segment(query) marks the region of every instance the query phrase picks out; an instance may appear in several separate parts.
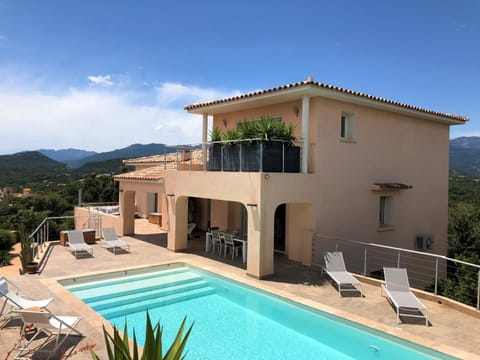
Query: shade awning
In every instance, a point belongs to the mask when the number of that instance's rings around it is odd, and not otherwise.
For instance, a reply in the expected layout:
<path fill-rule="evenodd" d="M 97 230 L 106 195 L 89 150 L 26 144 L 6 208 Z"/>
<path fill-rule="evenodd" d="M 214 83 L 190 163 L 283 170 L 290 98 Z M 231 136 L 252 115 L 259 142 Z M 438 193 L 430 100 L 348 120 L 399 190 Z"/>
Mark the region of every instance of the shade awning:
<path fill-rule="evenodd" d="M 414 188 L 410 185 L 404 184 L 403 183 L 385 182 L 379 182 L 371 185 L 370 188 L 373 191 L 394 190 L 404 190 Z"/>

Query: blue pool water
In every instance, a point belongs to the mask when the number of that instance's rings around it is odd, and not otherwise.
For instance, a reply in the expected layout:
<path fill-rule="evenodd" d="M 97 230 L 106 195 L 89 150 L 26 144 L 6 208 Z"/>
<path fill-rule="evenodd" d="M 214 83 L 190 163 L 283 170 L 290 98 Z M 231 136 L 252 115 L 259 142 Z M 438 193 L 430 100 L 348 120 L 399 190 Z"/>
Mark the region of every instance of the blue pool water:
<path fill-rule="evenodd" d="M 114 325 L 122 330 L 126 321 L 129 328 L 129 335 L 133 337 L 133 328 L 140 344 L 144 342 L 144 328 L 147 308 L 153 323 L 160 321 L 164 328 L 164 342 L 170 345 L 185 315 L 189 326 L 194 320 L 194 327 L 187 343 L 188 359 L 360 359 L 453 359 L 448 356 L 334 316 L 275 296 L 207 272 L 180 264 L 172 264 L 167 266 L 125 271 L 89 277 L 61 280 L 63 285 Z"/>

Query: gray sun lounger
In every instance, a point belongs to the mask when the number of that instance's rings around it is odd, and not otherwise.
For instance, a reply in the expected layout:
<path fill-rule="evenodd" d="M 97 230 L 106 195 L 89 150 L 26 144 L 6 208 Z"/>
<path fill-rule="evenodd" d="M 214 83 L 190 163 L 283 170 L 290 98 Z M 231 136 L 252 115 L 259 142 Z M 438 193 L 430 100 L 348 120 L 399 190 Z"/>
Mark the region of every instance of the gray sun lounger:
<path fill-rule="evenodd" d="M 385 284 L 381 284 L 381 294 L 386 293 L 390 302 L 395 306 L 397 315 L 397 322 L 401 324 L 400 316 L 419 318 L 425 318 L 425 325 L 428 326 L 428 320 L 427 309 L 410 290 L 409 280 L 408 279 L 407 270 L 403 268 L 390 268 L 384 267 Z"/>
<path fill-rule="evenodd" d="M 115 255 L 116 254 L 115 249 L 118 248 L 126 248 L 127 251 L 130 252 L 129 244 L 126 242 L 122 240 L 118 239 L 118 237 L 116 233 L 115 228 L 103 228 L 103 242 L 102 246 L 113 249 L 113 254 Z"/>
<path fill-rule="evenodd" d="M 67 244 L 74 254 L 74 255 L 77 259 L 77 252 L 86 252 L 86 253 L 90 252 L 93 257 L 93 248 L 89 245 L 85 243 L 82 230 L 71 230 L 69 231 L 68 232 L 68 242 Z"/>
<path fill-rule="evenodd" d="M 322 275 L 324 270 L 329 276 L 336 284 L 338 288 L 339 296 L 342 297 L 342 291 L 353 291 L 357 292 L 360 291 L 361 297 L 363 297 L 363 288 L 361 283 L 346 270 L 345 264 L 342 252 L 326 252 L 324 255 L 325 266 L 322 269 Z M 361 290 L 357 290 L 354 286 L 359 285 Z M 342 287 L 342 285 L 348 285 L 348 288 Z"/>

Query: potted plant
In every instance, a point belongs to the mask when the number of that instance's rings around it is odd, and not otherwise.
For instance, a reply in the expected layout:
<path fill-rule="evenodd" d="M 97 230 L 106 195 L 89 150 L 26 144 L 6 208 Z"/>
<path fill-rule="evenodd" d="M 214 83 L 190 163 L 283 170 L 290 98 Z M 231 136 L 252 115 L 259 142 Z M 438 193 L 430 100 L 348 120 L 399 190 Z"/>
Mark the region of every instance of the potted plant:
<path fill-rule="evenodd" d="M 239 130 L 242 134 L 242 139 L 250 139 L 251 141 L 247 142 L 243 142 L 242 153 L 242 170 L 247 171 L 280 172 L 299 172 L 300 152 L 299 147 L 294 146 L 295 139 L 295 124 L 283 124 L 276 118 L 268 115 L 264 115 L 253 121 L 246 121 L 239 124 Z"/>
<path fill-rule="evenodd" d="M 38 268 L 38 263 L 33 260 L 32 239 L 25 235 L 24 229 L 19 230 L 21 242 L 21 246 L 20 257 L 22 268 L 20 272 L 22 275 L 26 273 L 32 274 L 37 272 Z"/>
<path fill-rule="evenodd" d="M 210 134 L 210 140 L 211 142 L 209 150 L 209 156 L 208 169 L 211 171 L 220 171 L 222 166 L 221 161 L 222 161 L 221 154 L 222 149 L 221 148 L 222 132 L 217 128 L 213 128 Z"/>
<path fill-rule="evenodd" d="M 237 129 L 233 129 L 227 131 L 223 136 L 224 143 L 222 148 L 223 150 L 223 171 L 240 171 L 240 150 L 237 141 L 241 139 L 241 133 Z"/>

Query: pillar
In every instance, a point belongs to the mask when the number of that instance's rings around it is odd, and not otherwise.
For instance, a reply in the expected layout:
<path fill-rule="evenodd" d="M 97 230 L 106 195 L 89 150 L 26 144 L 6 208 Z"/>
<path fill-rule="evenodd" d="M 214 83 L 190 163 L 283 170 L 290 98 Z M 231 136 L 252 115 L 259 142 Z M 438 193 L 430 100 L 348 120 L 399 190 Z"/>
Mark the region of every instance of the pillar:
<path fill-rule="evenodd" d="M 202 153 L 203 171 L 207 171 L 207 151 L 208 131 L 208 114 L 204 112 L 203 117 L 202 138 Z"/>
<path fill-rule="evenodd" d="M 168 238 L 167 249 L 174 251 L 179 251 L 187 249 L 188 245 L 187 238 L 188 212 L 188 197 L 182 197 L 176 198 L 173 196 L 168 196 L 169 205 L 168 216 L 169 221 L 168 226 Z"/>
<path fill-rule="evenodd" d="M 119 195 L 119 211 L 121 215 L 120 220 L 120 235 L 134 235 L 135 211 L 135 191 L 126 191 L 120 190 Z"/>
<path fill-rule="evenodd" d="M 308 173 L 308 150 L 309 144 L 309 128 L 310 106 L 310 95 L 304 95 L 302 99 L 302 152 L 301 156 L 302 160 L 301 169 L 302 173 Z"/>

